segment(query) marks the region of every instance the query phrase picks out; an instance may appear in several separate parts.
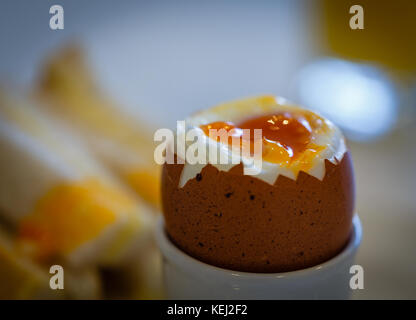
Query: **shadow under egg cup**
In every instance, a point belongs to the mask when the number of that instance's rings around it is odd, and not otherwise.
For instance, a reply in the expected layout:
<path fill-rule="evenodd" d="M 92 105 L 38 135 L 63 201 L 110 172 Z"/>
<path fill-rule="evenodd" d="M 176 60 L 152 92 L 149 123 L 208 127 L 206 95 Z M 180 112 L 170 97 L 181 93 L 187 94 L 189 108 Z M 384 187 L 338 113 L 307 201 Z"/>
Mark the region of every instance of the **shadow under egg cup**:
<path fill-rule="evenodd" d="M 242 272 L 225 269 L 204 263 L 188 255 L 175 246 L 166 234 L 163 217 L 158 221 L 156 232 L 156 238 L 163 257 L 163 274 L 167 299 L 349 299 L 351 291 L 349 282 L 352 276 L 349 269 L 354 263 L 354 259 L 362 237 L 362 229 L 358 214 L 353 217 L 353 225 L 350 240 L 342 251 L 331 259 L 313 267 L 284 273 L 258 273 Z"/>

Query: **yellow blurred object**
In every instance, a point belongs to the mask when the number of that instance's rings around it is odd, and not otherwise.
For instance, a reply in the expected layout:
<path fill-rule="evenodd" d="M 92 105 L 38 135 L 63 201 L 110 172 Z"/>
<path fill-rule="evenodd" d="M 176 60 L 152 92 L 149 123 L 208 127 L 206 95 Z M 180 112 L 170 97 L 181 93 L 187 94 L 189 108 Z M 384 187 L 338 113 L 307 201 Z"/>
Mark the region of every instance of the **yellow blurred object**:
<path fill-rule="evenodd" d="M 415 39 L 416 29 L 416 21 L 415 17 L 416 7 L 416 1 L 402 0 L 388 1 L 390 0 L 364 0 L 360 1 L 346 0 L 322 0 L 324 32 L 329 48 L 335 53 L 347 59 L 355 59 L 371 61 L 380 63 L 394 70 L 406 73 L 413 74 L 416 70 L 416 43 Z M 364 10 L 364 30 L 352 30 L 349 25 L 350 18 L 354 15 L 349 13 L 350 7 L 357 4 L 362 6 Z"/>
<path fill-rule="evenodd" d="M 124 177 L 124 181 L 133 188 L 133 190 L 143 198 L 158 208 L 159 208 L 160 194 L 159 190 L 160 188 L 160 181 L 158 177 L 158 169 L 155 173 L 153 170 L 148 171 L 141 167 L 135 170 L 133 168 L 127 172 Z"/>
<path fill-rule="evenodd" d="M 20 224 L 19 236 L 21 240 L 35 242 L 42 256 L 48 256 L 59 253 L 68 254 L 84 243 L 99 236 L 100 232 L 107 226 L 116 223 L 116 212 L 128 212 L 134 209 L 134 203 L 125 195 L 114 189 L 110 189 L 97 180 L 91 179 L 77 183 L 63 184 L 52 187 L 35 205 L 34 211 L 23 218 Z"/>
<path fill-rule="evenodd" d="M 153 143 L 152 132 L 144 123 L 125 114 L 118 108 L 110 103 L 95 86 L 90 72 L 86 65 L 83 55 L 80 49 L 76 47 L 69 47 L 55 54 L 51 59 L 47 61 L 43 69 L 37 94 L 45 103 L 43 104 L 54 117 L 75 134 L 86 140 L 89 147 L 99 158 L 144 199 L 157 208 L 160 206 L 160 168 L 153 160 Z"/>
<path fill-rule="evenodd" d="M 129 259 L 134 259 L 140 247 L 147 245 L 151 238 L 151 229 L 154 217 L 138 199 L 91 156 L 78 141 L 53 124 L 46 114 L 25 99 L 10 95 L 0 91 L 0 177 L 0 215 L 19 230 L 18 246 L 24 253 L 43 260 L 59 257 L 72 266 L 97 265 L 117 265 Z"/>
<path fill-rule="evenodd" d="M 66 298 L 79 299 L 98 299 L 101 295 L 100 280 L 97 271 L 93 268 L 81 269 L 73 270 L 64 266 L 64 275 L 66 280 L 64 290 L 52 290 L 49 285 L 50 278 L 52 275 L 48 273 L 46 266 L 39 265 L 19 253 L 15 250 L 14 243 L 9 233 L 0 228 L 0 299 L 62 299 Z"/>

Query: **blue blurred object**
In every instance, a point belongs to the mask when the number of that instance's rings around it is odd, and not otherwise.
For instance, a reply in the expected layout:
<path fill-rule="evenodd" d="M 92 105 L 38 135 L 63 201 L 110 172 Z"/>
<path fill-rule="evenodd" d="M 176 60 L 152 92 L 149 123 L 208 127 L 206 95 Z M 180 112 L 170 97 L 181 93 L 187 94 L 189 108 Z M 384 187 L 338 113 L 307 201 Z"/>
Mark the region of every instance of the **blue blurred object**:
<path fill-rule="evenodd" d="M 358 141 L 366 141 L 379 137 L 393 129 L 396 123 L 398 115 L 398 95 L 394 84 L 387 74 L 377 67 L 331 58 L 322 58 L 308 65 L 301 70 L 297 80 L 297 93 L 301 103 L 329 118 L 343 129 L 348 138 Z"/>

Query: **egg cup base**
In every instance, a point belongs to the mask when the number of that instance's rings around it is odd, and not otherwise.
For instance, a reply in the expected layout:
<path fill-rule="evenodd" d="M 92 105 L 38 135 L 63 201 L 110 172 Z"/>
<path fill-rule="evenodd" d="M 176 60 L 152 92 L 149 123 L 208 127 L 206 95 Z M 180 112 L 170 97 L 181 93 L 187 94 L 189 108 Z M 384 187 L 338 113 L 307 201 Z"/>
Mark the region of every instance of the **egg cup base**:
<path fill-rule="evenodd" d="M 217 267 L 200 261 L 190 256 L 175 246 L 166 234 L 163 216 L 160 217 L 156 227 L 156 240 L 161 251 L 163 260 L 163 273 L 166 295 L 168 299 L 348 299 L 351 293 L 350 282 L 354 274 L 349 273 L 354 263 L 355 256 L 361 242 L 362 234 L 362 229 L 359 217 L 355 213 L 351 235 L 349 241 L 342 251 L 331 259 L 313 267 L 289 272 L 277 273 L 256 273 L 235 271 Z"/>

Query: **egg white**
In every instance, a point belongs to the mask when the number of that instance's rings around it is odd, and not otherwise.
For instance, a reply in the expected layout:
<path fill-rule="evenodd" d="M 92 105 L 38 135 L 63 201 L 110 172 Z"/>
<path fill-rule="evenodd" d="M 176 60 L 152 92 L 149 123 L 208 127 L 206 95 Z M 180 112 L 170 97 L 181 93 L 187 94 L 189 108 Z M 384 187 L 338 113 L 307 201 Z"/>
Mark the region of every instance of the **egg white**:
<path fill-rule="evenodd" d="M 198 135 L 197 139 L 204 142 L 208 149 L 211 145 L 216 144 L 220 154 L 221 154 L 229 159 L 228 164 L 210 163 L 207 156 L 205 164 L 191 164 L 185 161 L 179 184 L 181 188 L 190 180 L 194 178 L 209 163 L 221 171 L 228 171 L 236 165 L 231 162 L 233 150 L 227 146 L 208 137 L 200 127 L 216 121 L 229 121 L 237 123 L 251 117 L 261 116 L 272 112 L 299 111 L 305 110 L 281 97 L 267 97 L 268 103 L 264 102 L 265 97 L 256 97 L 234 101 L 216 106 L 212 108 L 196 113 L 184 121 L 186 125 L 183 129 L 187 132 L 193 128 Z M 347 150 L 344 137 L 340 130 L 331 122 L 321 116 L 328 130 L 323 133 L 312 132 L 314 139 L 314 144 L 325 147 L 312 161 L 311 166 L 306 172 L 310 175 L 320 180 L 324 179 L 325 173 L 325 159 L 335 164 L 342 160 L 344 155 Z M 257 168 L 259 173 L 253 176 L 266 182 L 273 185 L 280 174 L 296 181 L 299 170 L 277 163 L 273 163 L 263 160 L 261 162 L 261 168 Z M 253 162 L 239 155 L 237 155 L 245 168 L 253 165 Z M 194 142 L 186 141 L 186 148 Z M 184 134 L 183 131 L 178 134 Z M 271 104 L 271 99 L 274 99 Z"/>

